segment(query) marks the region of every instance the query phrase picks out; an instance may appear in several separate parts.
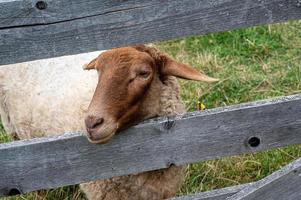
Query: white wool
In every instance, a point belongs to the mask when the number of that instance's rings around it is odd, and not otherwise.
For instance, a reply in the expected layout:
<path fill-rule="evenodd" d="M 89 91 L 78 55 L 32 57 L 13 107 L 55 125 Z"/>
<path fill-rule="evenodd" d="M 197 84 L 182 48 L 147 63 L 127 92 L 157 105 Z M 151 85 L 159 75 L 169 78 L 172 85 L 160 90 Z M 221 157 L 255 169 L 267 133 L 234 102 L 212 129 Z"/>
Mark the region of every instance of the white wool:
<path fill-rule="evenodd" d="M 102 52 L 91 53 L 40 60 L 10 65 L 0 66 L 0 113 L 5 128 L 10 127 L 7 133 L 16 132 L 20 139 L 25 139 L 47 135 L 48 136 L 69 131 L 81 130 L 84 128 L 83 117 L 84 110 L 87 108 L 95 89 L 98 80 L 97 71 L 84 71 L 81 66 L 95 58 Z"/>

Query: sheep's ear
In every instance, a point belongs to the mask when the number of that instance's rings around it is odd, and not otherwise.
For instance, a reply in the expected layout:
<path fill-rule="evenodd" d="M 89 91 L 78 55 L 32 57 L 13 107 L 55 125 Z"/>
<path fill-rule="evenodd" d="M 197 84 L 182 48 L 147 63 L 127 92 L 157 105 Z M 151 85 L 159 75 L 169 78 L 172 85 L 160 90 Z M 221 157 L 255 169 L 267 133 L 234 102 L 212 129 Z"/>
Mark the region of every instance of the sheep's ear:
<path fill-rule="evenodd" d="M 195 69 L 185 64 L 181 63 L 178 62 L 165 55 L 161 55 L 161 59 L 163 62 L 160 70 L 162 75 L 170 75 L 185 79 L 192 80 L 208 82 L 215 82 L 220 80 L 218 79 L 209 77 L 199 72 Z"/>
<path fill-rule="evenodd" d="M 132 47 L 139 51 L 148 53 L 156 62 L 157 66 L 159 66 L 160 73 L 164 76 L 165 75 L 169 75 L 174 76 L 185 79 L 192 80 L 210 82 L 215 82 L 220 80 L 218 79 L 209 77 L 199 72 L 193 68 L 189 66 L 182 63 L 180 63 L 165 55 L 160 52 L 155 48 L 150 46 L 142 45 L 137 45 Z"/>
<path fill-rule="evenodd" d="M 83 65 L 83 69 L 86 70 L 96 69 L 97 58 L 93 59 L 90 63 Z"/>

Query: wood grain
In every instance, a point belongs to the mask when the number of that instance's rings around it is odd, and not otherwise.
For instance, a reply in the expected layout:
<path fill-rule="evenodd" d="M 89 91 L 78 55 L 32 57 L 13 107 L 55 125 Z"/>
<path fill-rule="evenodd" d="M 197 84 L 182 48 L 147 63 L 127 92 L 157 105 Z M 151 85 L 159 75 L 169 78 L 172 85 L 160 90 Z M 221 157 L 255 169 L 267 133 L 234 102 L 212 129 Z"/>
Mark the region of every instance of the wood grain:
<path fill-rule="evenodd" d="M 226 198 L 231 196 L 237 193 L 248 186 L 249 186 L 254 183 L 250 183 L 248 184 L 243 184 L 235 186 L 218 189 L 206 192 L 202 192 L 190 195 L 177 197 L 170 199 L 171 200 L 225 200 Z"/>
<path fill-rule="evenodd" d="M 290 200 L 294 200 L 301 199 L 301 157 L 299 159 L 286 166 L 279 170 L 275 172 L 271 175 L 253 184 L 243 188 L 242 190 L 231 196 L 225 199 L 230 200 L 256 200 L 260 199 L 269 200 L 283 200 L 281 199 Z"/>
<path fill-rule="evenodd" d="M 281 22 L 296 19 L 301 19 L 301 7 L 296 0 L 200 0 L 155 0 L 151 1 L 141 0 L 116 1 L 110 0 L 99 1 L 95 0 L 45 0 L 47 8 L 39 11 L 35 6 L 36 1 L 26 0 L 1 0 L 0 5 L 0 65 L 73 54 L 88 52 L 133 44 L 164 40 L 193 35 L 204 34 L 263 24 Z"/>
<path fill-rule="evenodd" d="M 103 145 L 90 144 L 85 137 L 78 133 L 72 133 L 50 138 L 41 138 L 25 141 L 18 141 L 0 145 L 0 196 L 8 195 L 11 189 L 15 188 L 24 193 L 40 189 L 46 189 L 117 176 L 164 168 L 172 164 L 179 165 L 228 156 L 254 152 L 294 144 L 301 144 L 301 95 L 295 95 L 281 98 L 238 105 L 199 112 L 189 113 L 179 116 L 152 120 L 135 126 L 116 135 L 111 142 Z M 248 140 L 252 137 L 260 138 L 260 144 L 256 147 L 250 147 Z"/>
<path fill-rule="evenodd" d="M 292 200 L 301 199 L 301 192 L 300 194 L 301 186 L 301 158 L 300 158 L 259 181 L 241 185 L 219 189 L 207 192 L 203 192 L 195 194 L 173 198 L 170 200 L 226 200 L 256 200 L 260 199 L 269 200 Z"/>

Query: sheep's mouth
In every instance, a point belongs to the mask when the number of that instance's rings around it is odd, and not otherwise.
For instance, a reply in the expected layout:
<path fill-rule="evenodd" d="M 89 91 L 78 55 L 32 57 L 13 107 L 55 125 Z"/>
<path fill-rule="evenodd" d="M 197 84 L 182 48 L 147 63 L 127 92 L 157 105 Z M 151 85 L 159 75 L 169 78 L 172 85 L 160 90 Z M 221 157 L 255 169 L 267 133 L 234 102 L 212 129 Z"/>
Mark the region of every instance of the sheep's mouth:
<path fill-rule="evenodd" d="M 112 138 L 115 134 L 118 128 L 118 123 L 114 125 L 113 124 L 107 125 L 104 126 L 95 131 L 95 133 L 91 135 L 88 135 L 87 133 L 87 138 L 89 142 L 96 144 L 102 144 L 106 143 L 112 139 Z"/>
<path fill-rule="evenodd" d="M 97 144 L 102 144 L 107 143 L 110 139 L 111 141 L 111 139 L 115 134 L 115 132 L 112 133 L 103 137 L 87 137 L 90 143 Z"/>

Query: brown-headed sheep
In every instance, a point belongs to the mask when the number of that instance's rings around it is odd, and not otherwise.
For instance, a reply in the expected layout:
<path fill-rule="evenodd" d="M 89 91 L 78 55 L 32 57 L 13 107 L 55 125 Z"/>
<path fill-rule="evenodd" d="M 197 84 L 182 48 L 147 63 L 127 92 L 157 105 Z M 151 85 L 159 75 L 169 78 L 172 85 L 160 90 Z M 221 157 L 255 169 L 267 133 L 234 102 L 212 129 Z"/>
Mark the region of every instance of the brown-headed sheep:
<path fill-rule="evenodd" d="M 41 67 L 32 66 L 26 64 L 15 69 L 10 66 L 0 68 L 0 77 L 1 81 L 0 92 L 0 113 L 6 130 L 10 133 L 15 133 L 22 139 L 58 134 L 67 131 L 82 130 L 84 118 L 88 140 L 94 143 L 104 143 L 109 141 L 117 131 L 143 120 L 159 116 L 173 115 L 185 112 L 185 108 L 181 101 L 179 90 L 179 85 L 175 77 L 193 80 L 212 82 L 217 80 L 201 74 L 187 65 L 177 62 L 154 48 L 141 45 L 140 46 L 117 48 L 104 52 L 85 66 L 85 69 L 96 69 L 98 73 L 98 78 L 93 74 L 85 72 L 79 72 L 72 79 L 72 75 L 68 80 L 64 77 L 78 69 L 74 67 L 63 69 L 54 65 L 61 65 L 56 63 Z M 132 175 L 111 178 L 106 180 L 100 180 L 81 184 L 80 187 L 90 200 L 106 199 L 110 200 L 117 199 L 162 199 L 174 196 L 180 187 L 184 179 L 184 167 L 178 166 L 171 166 L 169 168 Z M 87 113 L 84 110 L 88 107 Z M 92 99 L 89 105 L 87 103 Z"/>

